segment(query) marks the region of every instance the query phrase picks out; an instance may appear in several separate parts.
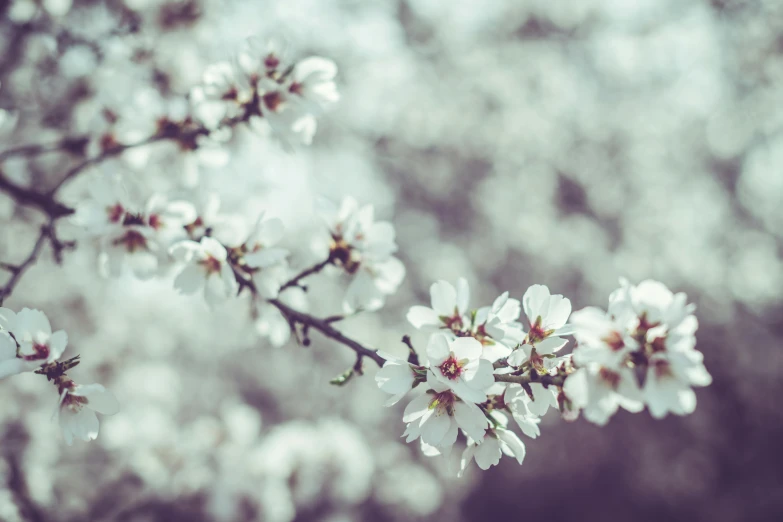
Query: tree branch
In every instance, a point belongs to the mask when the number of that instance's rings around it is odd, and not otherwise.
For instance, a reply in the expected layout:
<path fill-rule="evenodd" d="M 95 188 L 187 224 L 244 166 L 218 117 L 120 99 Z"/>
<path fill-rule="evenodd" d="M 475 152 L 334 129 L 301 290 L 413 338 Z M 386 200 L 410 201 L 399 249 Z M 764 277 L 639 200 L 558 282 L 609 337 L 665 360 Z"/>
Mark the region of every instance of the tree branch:
<path fill-rule="evenodd" d="M 280 288 L 280 292 L 288 288 L 296 286 L 301 287 L 299 281 L 311 275 L 315 274 L 319 272 L 329 264 L 331 263 L 331 257 L 303 271 L 287 282 Z"/>
<path fill-rule="evenodd" d="M 290 323 L 297 323 L 320 332 L 325 336 L 334 340 L 342 344 L 356 352 L 358 357 L 366 357 L 373 360 L 379 366 L 384 365 L 384 360 L 376 351 L 365 347 L 358 342 L 348 337 L 338 330 L 333 327 L 330 322 L 312 316 L 294 309 L 288 306 L 277 299 L 271 299 L 267 301 L 277 308 Z"/>
<path fill-rule="evenodd" d="M 52 246 L 54 257 L 58 264 L 62 261 L 62 253 L 65 249 L 72 248 L 75 244 L 72 242 L 64 242 L 60 241 L 56 234 L 54 226 L 54 221 L 42 226 L 38 237 L 27 257 L 19 264 L 4 263 L 0 264 L 1 268 L 11 273 L 10 277 L 4 286 L 0 290 L 0 304 L 11 294 L 20 281 L 25 272 L 37 261 L 44 244 L 48 240 Z"/>
<path fill-rule="evenodd" d="M 550 375 L 538 375 L 533 369 L 529 373 L 522 375 L 504 374 L 494 375 L 496 382 L 516 383 L 524 386 L 533 383 L 539 383 L 546 387 L 551 385 L 556 386 L 562 386 L 567 376 L 559 374 L 554 376 Z"/>
<path fill-rule="evenodd" d="M 1 162 L 12 156 L 35 156 L 60 151 L 83 154 L 86 146 L 89 141 L 88 137 L 80 136 L 82 137 L 69 137 L 53 143 L 47 144 L 32 144 L 19 146 L 0 152 L 0 162 Z"/>
<path fill-rule="evenodd" d="M 11 181 L 6 177 L 4 172 L 0 169 L 0 190 L 6 193 L 16 202 L 20 204 L 32 206 L 37 208 L 46 214 L 52 219 L 57 219 L 71 214 L 75 211 L 55 200 L 51 194 L 44 194 L 28 188 L 22 187 Z"/>

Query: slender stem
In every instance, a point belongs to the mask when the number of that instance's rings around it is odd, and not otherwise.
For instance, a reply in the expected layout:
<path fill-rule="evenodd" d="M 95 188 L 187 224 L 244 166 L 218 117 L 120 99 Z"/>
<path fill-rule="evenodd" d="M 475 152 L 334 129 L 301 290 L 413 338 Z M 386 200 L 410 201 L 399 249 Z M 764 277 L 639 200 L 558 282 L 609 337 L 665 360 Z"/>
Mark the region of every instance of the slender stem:
<path fill-rule="evenodd" d="M 35 156 L 54 152 L 63 151 L 76 152 L 83 151 L 90 138 L 85 137 L 69 137 L 53 143 L 45 144 L 33 144 L 23 145 L 0 152 L 0 162 L 10 157 L 17 156 Z"/>
<path fill-rule="evenodd" d="M 327 259 L 303 271 L 284 284 L 280 289 L 280 292 L 288 288 L 296 286 L 302 286 L 298 283 L 303 279 L 319 272 L 329 264 L 331 263 L 331 258 L 327 258 Z"/>
<path fill-rule="evenodd" d="M 562 386 L 566 378 L 566 375 L 557 375 L 553 376 L 549 375 L 539 375 L 532 371 L 530 373 L 519 375 L 503 374 L 494 376 L 496 382 L 501 382 L 514 383 L 524 385 L 528 385 L 532 383 L 539 383 L 546 387 L 551 385 L 556 386 Z"/>
<path fill-rule="evenodd" d="M 11 271 L 11 276 L 4 286 L 0 290 L 0 304 L 2 304 L 5 298 L 11 294 L 25 272 L 31 266 L 35 263 L 46 240 L 49 235 L 49 225 L 42 226 L 38 237 L 33 247 L 27 257 L 23 260 L 21 264 L 15 266 L 9 265 L 3 266 L 7 270 Z"/>
<path fill-rule="evenodd" d="M 4 173 L 0 169 L 0 191 L 5 192 L 19 204 L 36 207 L 53 219 L 57 219 L 72 214 L 75 210 L 64 205 L 53 198 L 51 194 L 44 194 L 18 185 L 7 178 Z"/>
<path fill-rule="evenodd" d="M 320 332 L 327 337 L 332 339 L 342 344 L 356 352 L 358 356 L 365 357 L 373 360 L 379 366 L 384 365 L 384 360 L 375 350 L 367 348 L 358 342 L 348 337 L 338 330 L 333 327 L 330 323 L 294 309 L 288 306 L 277 299 L 271 299 L 267 301 L 280 310 L 289 322 L 298 323 Z"/>

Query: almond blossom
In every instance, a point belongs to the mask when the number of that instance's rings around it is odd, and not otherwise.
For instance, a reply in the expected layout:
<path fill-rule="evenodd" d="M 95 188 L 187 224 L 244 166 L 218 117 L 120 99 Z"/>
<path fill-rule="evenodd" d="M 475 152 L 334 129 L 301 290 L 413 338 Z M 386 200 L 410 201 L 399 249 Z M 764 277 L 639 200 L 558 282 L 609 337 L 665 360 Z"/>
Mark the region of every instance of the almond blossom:
<path fill-rule="evenodd" d="M 375 379 L 379 388 L 383 391 L 392 395 L 385 403 L 386 406 L 391 406 L 395 404 L 419 383 L 425 381 L 427 372 L 424 367 L 413 364 L 389 354 L 379 352 L 379 355 L 386 360 L 383 366 L 375 375 Z"/>
<path fill-rule="evenodd" d="M 280 288 L 289 277 L 288 265 L 286 261 L 288 250 L 276 246 L 283 237 L 284 229 L 282 221 L 276 218 L 264 220 L 263 213 L 257 221 L 255 226 L 248 239 L 242 246 L 244 264 L 243 268 L 250 273 L 252 279 L 256 289 L 263 298 L 272 298 L 277 297 Z"/>
<path fill-rule="evenodd" d="M 66 332 L 62 330 L 53 332 L 49 321 L 45 314 L 38 310 L 24 308 L 16 314 L 8 308 L 0 308 L 0 342 L 0 378 L 27 371 L 32 371 L 41 366 L 58 360 L 67 347 L 68 339 Z"/>
<path fill-rule="evenodd" d="M 486 389 L 494 383 L 492 364 L 481 357 L 483 349 L 480 343 L 472 338 L 459 338 L 451 340 L 442 334 L 434 334 L 430 339 L 426 351 L 429 361 L 430 370 L 438 381 L 447 385 L 463 400 L 478 403 L 487 401 Z"/>
<path fill-rule="evenodd" d="M 190 240 L 182 241 L 174 245 L 171 249 L 172 256 L 186 265 L 174 281 L 174 287 L 186 294 L 194 294 L 202 291 L 208 305 L 218 304 L 235 295 L 238 290 L 238 285 L 225 248 L 217 241 L 210 237 L 203 237 L 199 243 Z"/>
<path fill-rule="evenodd" d="M 74 438 L 87 442 L 97 438 L 99 430 L 99 423 L 96 413 L 104 415 L 115 415 L 119 410 L 119 404 L 115 396 L 100 384 L 78 385 L 70 380 L 66 379 L 59 383 L 60 397 L 57 414 L 59 423 L 65 440 L 68 445 L 72 445 Z"/>
<path fill-rule="evenodd" d="M 499 412 L 493 412 L 491 417 L 494 423 L 493 427 L 486 430 L 482 439 L 478 440 L 469 439 L 466 448 L 462 454 L 458 476 L 462 476 L 473 459 L 481 470 L 486 470 L 498 464 L 503 454 L 515 458 L 520 465 L 523 463 L 526 453 L 526 449 L 523 443 L 515 433 L 507 429 L 507 418 Z"/>
<path fill-rule="evenodd" d="M 420 437 L 422 442 L 437 449 L 441 452 L 448 455 L 457 438 L 459 428 L 475 440 L 482 440 L 488 422 L 484 414 L 473 402 L 466 402 L 461 399 L 447 386 L 437 380 L 431 372 L 427 375 L 427 392 L 413 399 L 404 410 L 403 421 L 408 424 L 405 432 L 406 442 L 410 442 Z"/>
<path fill-rule="evenodd" d="M 329 258 L 331 262 L 353 276 L 346 293 L 343 306 L 345 312 L 350 313 L 360 310 L 377 310 L 384 305 L 386 296 L 395 293 L 405 276 L 405 267 L 393 254 L 397 249 L 394 229 L 389 222 L 375 222 L 373 205 L 360 206 L 352 197 L 345 197 L 338 209 L 328 201 L 321 201 L 321 215 L 328 227 L 331 238 L 329 249 Z"/>
<path fill-rule="evenodd" d="M 463 277 L 457 280 L 456 288 L 447 281 L 437 281 L 430 286 L 431 307 L 419 306 L 412 306 L 407 315 L 408 321 L 417 329 L 428 327 L 442 328 L 454 332 L 462 332 L 470 322 L 467 315 L 470 293 L 468 283 Z"/>

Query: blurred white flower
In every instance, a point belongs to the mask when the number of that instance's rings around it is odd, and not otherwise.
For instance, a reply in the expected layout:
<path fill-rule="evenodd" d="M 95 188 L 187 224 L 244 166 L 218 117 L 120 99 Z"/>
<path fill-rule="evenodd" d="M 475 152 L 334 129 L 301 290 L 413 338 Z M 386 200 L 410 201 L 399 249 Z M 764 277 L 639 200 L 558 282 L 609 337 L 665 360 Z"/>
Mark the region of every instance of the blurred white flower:
<path fill-rule="evenodd" d="M 590 364 L 577 370 L 567 377 L 563 385 L 563 389 L 566 395 L 576 407 L 582 409 L 586 419 L 598 425 L 605 425 L 611 416 L 621 407 L 631 412 L 638 412 L 643 409 L 642 394 L 638 387 L 633 370 L 626 367 L 619 367 L 611 368 L 595 363 Z"/>
<path fill-rule="evenodd" d="M 292 94 L 295 101 L 301 100 L 310 111 L 317 111 L 337 102 L 340 97 L 334 80 L 337 74 L 337 65 L 331 60 L 314 56 L 303 59 L 295 64 L 289 79 L 288 91 Z"/>
<path fill-rule="evenodd" d="M 65 331 L 60 330 L 53 333 L 48 319 L 44 313 L 38 310 L 24 308 L 16 314 L 8 308 L 0 308 L 0 344 L 0 378 L 27 371 L 31 371 L 45 364 L 57 361 L 64 352 L 67 346 L 68 338 Z"/>
<path fill-rule="evenodd" d="M 227 119 L 238 117 L 242 112 L 242 104 L 249 102 L 252 97 L 252 90 L 250 85 L 237 68 L 229 62 L 218 62 L 207 67 L 203 73 L 202 85 L 196 87 L 191 90 L 190 98 L 196 118 L 204 124 L 208 129 L 217 129 Z"/>
<path fill-rule="evenodd" d="M 210 306 L 218 304 L 236 295 L 238 290 L 238 285 L 234 272 L 228 259 L 228 254 L 225 248 L 216 240 L 210 237 L 203 237 L 200 242 L 188 240 L 181 241 L 172 246 L 170 252 L 175 259 L 186 265 L 174 280 L 174 287 L 186 294 L 194 294 L 201 291 Z"/>
<path fill-rule="evenodd" d="M 101 238 L 102 249 L 108 274 L 114 277 L 119 277 L 126 266 L 132 274 L 141 279 L 149 279 L 158 274 L 159 270 L 160 259 L 163 253 L 158 243 L 154 229 L 144 224 L 141 218 L 134 216 L 130 219 L 126 215 L 125 224 L 113 227 Z"/>
<path fill-rule="evenodd" d="M 68 379 L 59 384 L 60 396 L 58 411 L 58 419 L 66 444 L 71 445 L 74 439 L 79 439 L 85 442 L 96 439 L 99 431 L 99 422 L 95 412 L 105 415 L 115 415 L 119 410 L 119 404 L 115 396 L 99 384 L 77 385 Z"/>
<path fill-rule="evenodd" d="M 265 298 L 273 298 L 277 297 L 280 287 L 288 280 L 289 272 L 286 258 L 289 254 L 288 250 L 276 246 L 284 236 L 284 229 L 282 221 L 276 218 L 264 219 L 263 213 L 258 219 L 254 228 L 249 237 L 243 246 L 243 257 L 246 267 L 242 267 L 249 272 L 259 295 Z"/>
<path fill-rule="evenodd" d="M 395 293 L 405 276 L 405 267 L 399 260 L 391 255 L 397 250 L 394 228 L 389 222 L 375 222 L 374 217 L 374 209 L 372 205 L 361 207 L 352 197 L 345 197 L 339 208 L 324 199 L 320 201 L 320 215 L 329 228 L 331 239 L 329 257 L 332 263 L 354 276 L 348 288 L 344 302 L 344 309 L 348 314 L 358 310 L 377 310 L 384 305 L 386 296 Z"/>
<path fill-rule="evenodd" d="M 76 225 L 84 228 L 86 233 L 95 236 L 106 234 L 113 227 L 122 224 L 127 213 L 137 211 L 131 201 L 127 190 L 124 185 L 119 175 L 105 173 L 92 176 L 88 181 L 87 188 L 89 192 L 89 197 L 78 202 L 75 209 L 75 213 L 71 219 Z"/>

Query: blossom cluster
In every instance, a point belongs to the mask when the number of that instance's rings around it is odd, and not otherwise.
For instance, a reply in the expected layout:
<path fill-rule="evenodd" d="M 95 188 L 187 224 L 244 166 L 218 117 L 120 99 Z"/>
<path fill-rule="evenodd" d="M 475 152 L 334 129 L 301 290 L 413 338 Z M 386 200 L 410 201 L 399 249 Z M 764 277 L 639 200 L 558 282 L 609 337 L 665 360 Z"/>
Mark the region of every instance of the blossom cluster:
<path fill-rule="evenodd" d="M 510 421 L 527 437 L 538 438 L 541 419 L 552 407 L 570 421 L 582 413 L 587 420 L 602 426 L 620 407 L 635 413 L 647 407 L 654 417 L 694 412 L 696 400 L 692 387 L 709 385 L 711 378 L 695 345 L 696 319 L 684 293 L 675 294 L 658 281 L 645 281 L 635 286 L 622 279 L 620 288 L 611 294 L 607 311 L 591 307 L 572 313 L 571 300 L 542 285 L 531 285 L 518 300 L 505 292 L 488 305 L 472 309 L 467 280 L 435 282 L 430 289 L 430 305 L 410 307 L 406 318 L 413 327 L 429 333 L 423 364 L 411 343 L 408 360 L 365 348 L 329 326 L 346 315 L 318 319 L 286 305 L 284 291 L 306 288 L 302 281 L 323 269 L 349 280 L 342 302 L 343 315 L 379 310 L 401 285 L 407 270 L 396 254 L 398 249 L 393 224 L 376 220 L 374 208 L 347 196 L 338 204 L 324 200 L 318 206 L 322 240 L 321 262 L 299 271 L 292 270 L 284 222 L 259 208 L 252 223 L 222 210 L 217 195 L 193 190 L 198 180 L 185 173 L 177 191 L 146 193 L 136 178 L 106 170 L 87 179 L 88 196 L 76 203 L 71 222 L 98 245 L 103 273 L 111 278 L 127 274 L 140 279 L 167 278 L 180 293 L 200 296 L 211 308 L 240 296 L 250 295 L 250 315 L 257 333 L 283 345 L 299 325 L 305 340 L 311 327 L 357 351 L 356 366 L 334 382 L 342 385 L 353 372 L 361 373 L 364 356 L 384 364 L 375 376 L 379 389 L 392 395 L 386 404 L 392 407 L 416 387 L 422 390 L 403 410 L 404 436 L 408 443 L 418 439 L 425 455 L 449 457 L 461 433 L 465 441 L 458 473 L 462 474 L 474 459 L 482 470 L 497 464 L 504 453 L 522 463 L 527 449 Z M 202 84 L 191 91 L 186 114 L 163 117 L 141 146 L 160 140 L 175 140 L 183 157 L 197 151 L 221 151 L 238 124 L 268 131 L 287 145 L 310 143 L 316 128 L 316 117 L 339 99 L 335 82 L 336 64 L 319 56 L 289 63 L 285 45 L 250 39 L 233 60 L 213 64 L 205 72 Z M 59 362 L 68 342 L 64 331 L 52 332 L 48 319 L 40 311 L 24 309 L 17 314 L 0 308 L 0 378 L 31 371 L 46 376 L 58 389 L 60 422 L 66 442 L 95 439 L 99 430 L 96 412 L 110 416 L 118 411 L 117 399 L 101 385 L 77 385 L 66 373 L 79 363 L 78 357 Z M 120 142 L 114 134 L 102 134 L 94 161 L 138 146 Z M 577 341 L 572 353 L 564 353 L 570 335 Z"/>
<path fill-rule="evenodd" d="M 57 415 L 64 439 L 70 446 L 75 438 L 86 441 L 95 440 L 99 431 L 99 424 L 96 412 L 105 415 L 113 415 L 119 411 L 119 405 L 114 395 L 100 384 L 79 385 L 66 375 L 67 371 L 79 364 L 78 356 L 62 362 L 58 362 L 67 347 L 68 339 L 67 335 L 62 329 L 52 333 L 51 323 L 42 311 L 25 308 L 16 313 L 7 308 L 0 308 L 0 379 L 26 372 L 33 372 L 44 375 L 55 385 L 59 398 Z"/>
<path fill-rule="evenodd" d="M 684 293 L 674 294 L 659 282 L 645 281 L 634 287 L 623 279 L 621 288 L 611 294 L 608 313 L 593 307 L 572 313 L 570 300 L 558 294 L 552 295 L 546 286 L 536 285 L 529 287 L 520 301 L 504 293 L 491 305 L 471 310 L 467 280 L 460 279 L 455 286 L 443 280 L 431 285 L 431 307 L 413 306 L 406 315 L 413 327 L 431 332 L 426 349 L 427 364 L 420 365 L 416 354 L 405 360 L 388 355 L 376 378 L 379 388 L 393 396 L 386 404 L 392 406 L 420 384 L 426 391 L 409 402 L 403 414 L 406 441 L 420 440 L 425 455 L 449 455 L 461 431 L 467 440 L 460 464 L 460 475 L 474 458 L 482 470 L 498 463 L 504 453 L 523 463 L 526 446 L 508 426 L 511 415 L 522 433 L 531 438 L 539 436 L 539 420 L 551 407 L 561 411 L 565 419 L 574 420 L 581 410 L 588 421 L 604 425 L 620 406 L 636 413 L 646 404 L 654 418 L 670 412 L 681 415 L 693 412 L 696 400 L 692 387 L 709 385 L 710 378 L 695 347 L 696 319 Z M 572 354 L 559 354 L 572 334 L 578 343 Z"/>
<path fill-rule="evenodd" d="M 216 129 L 233 120 L 248 121 L 252 127 L 264 131 L 271 131 L 285 143 L 310 144 L 317 127 L 316 116 L 340 99 L 334 80 L 338 69 L 333 61 L 319 57 L 309 57 L 294 63 L 289 63 L 287 48 L 283 42 L 276 40 L 264 41 L 253 37 L 246 42 L 234 60 L 215 63 L 206 69 L 203 76 L 203 84 L 191 90 L 191 99 L 195 117 L 209 129 Z"/>

